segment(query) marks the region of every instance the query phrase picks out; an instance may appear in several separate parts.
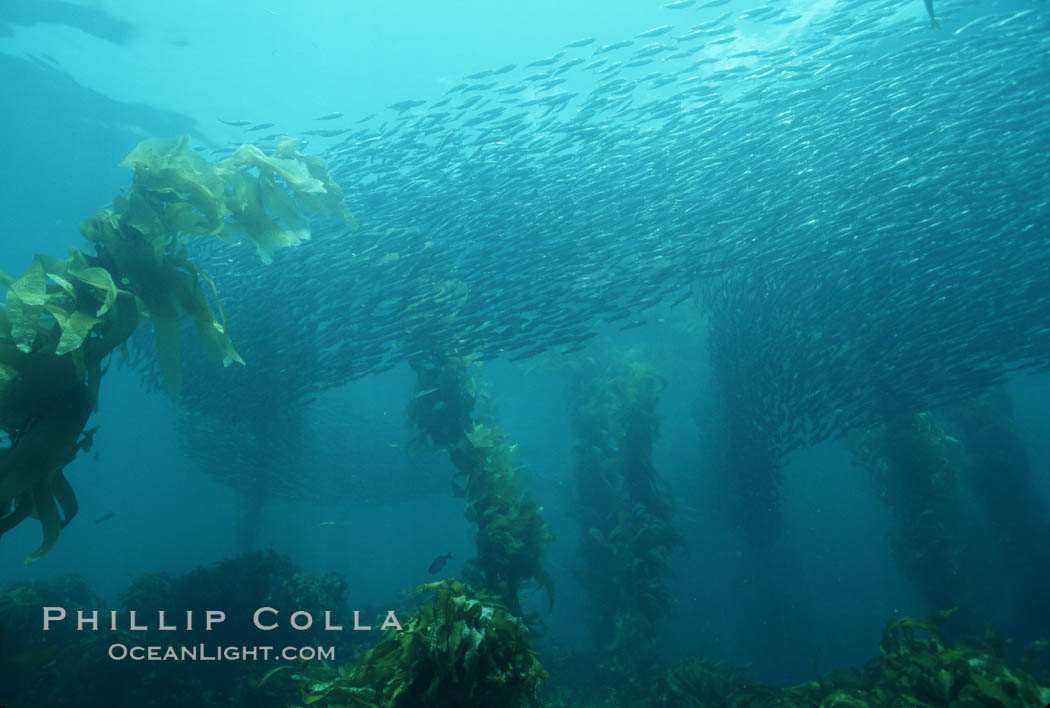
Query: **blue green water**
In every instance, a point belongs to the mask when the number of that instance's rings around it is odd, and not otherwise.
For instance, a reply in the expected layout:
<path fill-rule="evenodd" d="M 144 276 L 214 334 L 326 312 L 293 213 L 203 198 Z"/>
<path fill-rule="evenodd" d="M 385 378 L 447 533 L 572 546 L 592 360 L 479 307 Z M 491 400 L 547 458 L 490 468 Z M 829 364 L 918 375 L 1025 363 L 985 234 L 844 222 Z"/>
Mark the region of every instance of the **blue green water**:
<path fill-rule="evenodd" d="M 416 381 L 405 341 L 356 371 L 387 321 L 353 309 L 373 292 L 399 293 L 446 277 L 470 284 L 469 347 L 485 354 L 484 375 L 499 423 L 519 447 L 530 490 L 557 538 L 543 552 L 558 589 L 547 641 L 581 652 L 591 649 L 584 617 L 590 598 L 576 581 L 578 535 L 567 383 L 565 327 L 593 327 L 584 355 L 641 346 L 666 379 L 653 465 L 668 483 L 688 551 L 672 555 L 669 584 L 677 605 L 656 646 L 668 660 L 699 654 L 751 667 L 760 680 L 785 686 L 868 660 L 888 619 L 934 611 L 890 550 L 893 511 L 844 444 L 845 428 L 804 436 L 788 428 L 843 419 L 856 426 L 878 423 L 887 399 L 909 412 L 958 403 L 994 386 L 1006 387 L 1030 469 L 1033 529 L 1044 528 L 1050 484 L 1050 319 L 1046 82 L 1050 77 L 1046 8 L 1036 2 L 938 3 L 939 31 L 930 30 L 922 2 L 771 2 L 773 19 L 740 18 L 757 3 L 666 9 L 658 2 L 402 3 L 147 3 L 8 0 L 0 10 L 0 77 L 6 109 L 0 122 L 5 168 L 0 174 L 0 268 L 21 274 L 36 253 L 62 254 L 69 245 L 87 248 L 76 226 L 130 182 L 119 162 L 142 138 L 188 134 L 206 157 L 270 134 L 347 129 L 342 135 L 310 137 L 305 150 L 326 157 L 362 229 L 353 234 L 322 224 L 312 240 L 262 266 L 247 244 L 203 248 L 249 365 L 229 381 L 278 396 L 283 366 L 299 366 L 322 393 L 293 401 L 299 426 L 273 469 L 258 477 L 209 439 L 224 437 L 221 414 L 204 424 L 191 405 L 205 406 L 227 372 L 189 357 L 187 378 L 198 386 L 189 410 L 144 385 L 139 371 L 114 364 L 103 381 L 95 446 L 67 468 L 82 509 L 52 552 L 28 567 L 21 560 L 39 544 L 39 525 L 27 521 L 0 540 L 0 580 L 32 580 L 77 572 L 108 603 L 144 572 L 179 574 L 251 550 L 274 548 L 310 572 L 336 571 L 348 578 L 350 607 L 387 605 L 400 589 L 426 582 L 433 557 L 451 551 L 451 574 L 474 554 L 472 528 L 448 488 L 453 469 L 443 453 L 409 453 L 405 414 Z M 1012 573 L 1036 548 L 1005 545 L 994 523 L 1013 514 L 977 490 L 1012 484 L 1010 475 L 989 467 L 987 488 L 971 483 L 954 520 L 979 540 L 965 579 L 974 615 L 1022 643 L 1050 630 L 1045 617 L 1018 611 L 1012 598 L 1046 592 L 1030 575 Z M 720 467 L 731 467 L 734 451 L 718 452 L 719 422 L 730 415 L 759 420 L 782 452 L 781 527 L 771 544 L 753 544 L 730 513 Z M 399 253 L 400 264 L 370 270 L 346 256 L 380 243 L 387 227 L 418 228 L 439 255 Z M 831 356 L 789 333 L 817 322 L 841 347 Z M 257 519 L 245 521 L 242 497 L 248 487 L 267 499 Z M 689 39 L 693 26 L 715 20 L 733 30 Z M 253 367 L 273 337 L 278 365 Z M 459 89 L 463 76 L 516 65 Z M 221 121 L 276 124 L 254 133 Z M 723 279 L 740 300 L 717 297 Z M 525 593 L 526 608 L 539 609 L 543 598 Z M 667 24 L 674 28 L 649 38 L 636 35 Z M 631 66 L 588 65 L 604 56 Z M 625 38 L 634 45 L 595 52 Z M 452 90 L 452 110 L 437 104 Z M 230 434 L 233 445 L 260 445 Z"/>

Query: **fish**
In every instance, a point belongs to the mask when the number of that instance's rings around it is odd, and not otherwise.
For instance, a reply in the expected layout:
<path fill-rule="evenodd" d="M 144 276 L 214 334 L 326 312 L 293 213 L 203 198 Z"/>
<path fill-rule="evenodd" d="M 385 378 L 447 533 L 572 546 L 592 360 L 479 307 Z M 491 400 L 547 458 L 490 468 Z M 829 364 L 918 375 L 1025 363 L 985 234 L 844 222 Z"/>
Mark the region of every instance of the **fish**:
<path fill-rule="evenodd" d="M 630 46 L 635 43 L 631 40 L 621 40 L 603 46 L 594 51 L 594 55 L 599 55 L 607 52 L 612 51 Z"/>
<path fill-rule="evenodd" d="M 343 117 L 345 113 L 339 112 L 332 112 L 315 118 L 314 120 L 325 121 L 337 119 Z"/>
<path fill-rule="evenodd" d="M 935 18 L 933 3 L 933 0 L 924 0 L 925 7 L 929 16 L 931 24 L 931 29 L 940 29 L 940 25 Z"/>
<path fill-rule="evenodd" d="M 661 46 L 637 39 L 649 24 L 629 28 L 603 46 L 588 38 L 584 61 L 567 55 L 537 73 L 470 80 L 383 114 L 382 125 L 334 136 L 319 151 L 350 207 L 368 220 L 356 233 L 337 223 L 310 223 L 310 243 L 281 252 L 280 278 L 246 253 L 200 247 L 199 266 L 222 285 L 224 306 L 235 321 L 295 321 L 295 337 L 275 339 L 262 328 L 237 328 L 237 349 L 253 371 L 215 367 L 187 346 L 178 438 L 210 476 L 241 490 L 308 499 L 375 499 L 388 495 L 351 474 L 335 478 L 318 459 L 292 480 L 272 459 L 298 459 L 304 441 L 294 432 L 310 401 L 356 382 L 382 382 L 447 345 L 487 362 L 559 357 L 599 334 L 618 344 L 632 335 L 617 329 L 643 321 L 659 335 L 659 312 L 676 303 L 675 318 L 704 317 L 712 377 L 749 412 L 772 457 L 873 424 L 888 400 L 922 411 L 1025 373 L 1050 372 L 1050 248 L 1045 241 L 1046 198 L 1016 184 L 1046 184 L 1050 113 L 1038 90 L 1049 20 L 1039 13 L 993 12 L 961 28 L 963 42 L 931 43 L 924 29 L 893 36 L 886 2 L 861 18 L 856 1 L 811 24 L 776 8 L 715 13 Z M 753 44 L 733 18 L 774 26 L 793 21 L 791 41 Z M 400 463 L 405 451 L 387 447 L 397 432 L 354 436 L 384 468 Z M 396 494 L 444 494 L 448 487 L 400 467 Z M 275 417 L 274 399 L 282 411 L 270 440 L 245 423 Z M 160 381 L 156 365 L 141 364 L 144 381 Z M 319 456 L 336 459 L 334 444 Z M 506 57 L 522 68 L 528 57 Z"/>
<path fill-rule="evenodd" d="M 247 129 L 247 132 L 252 132 L 274 127 L 275 123 L 259 123 Z"/>
<path fill-rule="evenodd" d="M 417 100 L 404 100 L 387 106 L 388 109 L 394 110 L 400 113 L 424 105 L 427 101 Z"/>
<path fill-rule="evenodd" d="M 454 555 L 450 552 L 446 554 L 437 556 L 430 565 L 428 569 L 428 573 L 433 574 L 437 574 L 444 568 L 446 564 Z"/>
<path fill-rule="evenodd" d="M 548 57 L 536 60 L 526 65 L 526 68 L 548 66 L 557 63 L 557 62 L 563 54 L 563 52 L 559 52 L 558 54 Z"/>
<path fill-rule="evenodd" d="M 333 137 L 347 133 L 354 129 L 350 128 L 345 128 L 343 129 L 316 129 L 301 131 L 301 134 L 324 137 Z"/>
<path fill-rule="evenodd" d="M 675 0 L 675 1 L 664 3 L 662 7 L 666 9 L 670 9 L 674 10 L 687 8 L 695 4 L 695 0 Z"/>
<path fill-rule="evenodd" d="M 230 126 L 237 127 L 249 126 L 252 125 L 251 121 L 245 120 L 227 120 L 219 118 L 219 122 L 223 123 Z"/>
<path fill-rule="evenodd" d="M 629 323 L 618 328 L 619 331 L 625 331 L 639 327 L 644 326 L 647 322 L 647 320 L 641 319 Z"/>
<path fill-rule="evenodd" d="M 635 35 L 636 38 L 645 38 L 663 35 L 672 30 L 672 25 L 663 25 L 661 26 L 655 27 Z"/>
<path fill-rule="evenodd" d="M 97 524 L 102 523 L 114 517 L 116 512 L 109 511 L 94 520 L 94 523 Z"/>

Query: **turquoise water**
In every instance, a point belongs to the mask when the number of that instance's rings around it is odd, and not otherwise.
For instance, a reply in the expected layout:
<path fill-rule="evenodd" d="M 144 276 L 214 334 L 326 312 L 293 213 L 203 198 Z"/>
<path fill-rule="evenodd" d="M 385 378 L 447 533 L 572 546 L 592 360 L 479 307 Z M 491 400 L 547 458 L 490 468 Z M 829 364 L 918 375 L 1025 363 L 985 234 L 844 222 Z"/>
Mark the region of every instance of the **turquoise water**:
<path fill-rule="evenodd" d="M 633 347 L 665 378 L 652 459 L 686 546 L 667 556 L 673 609 L 652 635 L 656 655 L 668 661 L 698 654 L 750 667 L 759 681 L 787 686 L 868 660 L 888 619 L 940 610 L 929 586 L 965 604 L 970 628 L 992 622 L 1020 644 L 1050 632 L 1041 603 L 1019 604 L 1045 589 L 1039 539 L 1048 522 L 1050 361 L 1047 201 L 1047 16 L 1039 3 L 937 4 L 938 32 L 920 2 L 777 3 L 749 18 L 755 2 L 667 9 L 659 3 L 281 3 L 7 2 L 0 10 L 0 75 L 4 89 L 1 268 L 20 275 L 36 254 L 88 248 L 76 226 L 131 182 L 120 162 L 143 138 L 186 135 L 208 160 L 275 133 L 309 137 L 303 150 L 326 158 L 361 228 L 354 232 L 319 219 L 311 240 L 263 265 L 247 243 L 196 245 L 190 250 L 216 280 L 245 368 L 205 362 L 191 334 L 184 337 L 185 397 L 178 407 L 160 390 L 148 324 L 133 339 L 137 364 L 111 366 L 102 383 L 95 446 L 66 468 L 81 509 L 49 555 L 26 567 L 21 562 L 39 543 L 40 525 L 29 519 L 0 540 L 0 580 L 33 581 L 75 572 L 111 607 L 135 577 L 161 571 L 177 576 L 248 551 L 274 549 L 311 573 L 337 572 L 347 579 L 349 607 L 392 607 L 400 590 L 426 582 L 433 557 L 453 553 L 445 572 L 459 575 L 474 553 L 474 528 L 448 486 L 455 470 L 444 451 L 413 451 L 405 409 L 418 393 L 414 363 L 437 351 L 479 355 L 494 418 L 517 447 L 524 483 L 556 537 L 541 556 L 559 591 L 539 651 L 592 652 L 586 614 L 598 600 L 579 583 L 581 534 L 570 388 L 580 372 Z M 922 581 L 890 541 L 907 523 L 907 488 L 883 488 L 849 450 L 848 434 L 934 408 L 942 416 L 956 497 L 941 507 L 964 562 L 953 575 Z M 977 461 L 979 434 L 961 435 L 950 412 L 990 390 L 1005 391 L 1012 403 L 1010 434 L 1025 454 L 1013 464 Z M 454 281 L 461 332 L 447 322 L 444 303 L 408 307 L 399 299 Z M 525 611 L 546 610 L 544 593 L 524 590 Z M 753 448 L 771 456 L 765 470 L 749 467 Z"/>

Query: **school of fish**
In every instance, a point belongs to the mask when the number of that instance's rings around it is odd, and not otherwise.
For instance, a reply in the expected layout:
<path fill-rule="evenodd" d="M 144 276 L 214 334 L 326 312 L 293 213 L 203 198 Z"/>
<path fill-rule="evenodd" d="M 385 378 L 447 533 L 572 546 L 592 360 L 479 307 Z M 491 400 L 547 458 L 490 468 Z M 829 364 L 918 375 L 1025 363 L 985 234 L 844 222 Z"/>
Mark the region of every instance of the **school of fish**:
<path fill-rule="evenodd" d="M 324 154 L 362 228 L 354 232 L 320 223 L 310 244 L 278 253 L 272 266 L 260 265 L 249 250 L 200 246 L 196 257 L 219 285 L 238 350 L 249 366 L 222 370 L 187 348 L 183 415 L 193 419 L 196 452 L 228 470 L 237 436 L 208 451 L 208 435 L 268 415 L 279 429 L 319 392 L 439 351 L 487 358 L 579 353 L 596 332 L 641 327 L 653 305 L 696 307 L 710 315 L 710 362 L 723 390 L 783 452 L 841 434 L 896 409 L 920 410 L 970 395 L 1019 371 L 1050 371 L 1050 14 L 1035 4 L 1008 11 L 938 2 L 939 29 L 931 29 L 923 8 L 905 0 L 849 0 L 798 15 L 776 0 L 743 13 L 723 11 L 728 0 L 667 2 L 668 22 L 617 40 L 581 38 L 542 58 L 509 63 L 465 77 L 438 97 L 406 98 L 359 120 L 331 112 L 309 148 Z"/>

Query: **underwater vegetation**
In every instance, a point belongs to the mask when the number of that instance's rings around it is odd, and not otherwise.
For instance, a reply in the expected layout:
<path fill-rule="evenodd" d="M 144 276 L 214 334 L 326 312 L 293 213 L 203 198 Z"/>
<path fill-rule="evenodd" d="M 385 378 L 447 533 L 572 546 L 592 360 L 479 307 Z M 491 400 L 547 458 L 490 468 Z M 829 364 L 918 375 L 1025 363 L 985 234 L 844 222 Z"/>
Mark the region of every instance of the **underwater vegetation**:
<path fill-rule="evenodd" d="M 77 500 L 62 471 L 81 450 L 89 449 L 94 431 L 84 429 L 96 403 L 105 360 L 117 348 L 123 349 L 142 318 L 152 323 L 160 366 L 168 392 L 177 400 L 180 392 L 179 322 L 190 319 L 210 359 L 243 363 L 233 346 L 214 282 L 187 256 L 187 239 L 196 236 L 215 236 L 227 241 L 239 237 L 253 242 L 265 262 L 274 249 L 296 245 L 310 236 L 305 213 L 335 215 L 350 227 L 354 221 L 322 158 L 299 152 L 300 141 L 281 136 L 271 156 L 248 144 L 218 163 L 209 163 L 188 147 L 188 139 L 153 139 L 142 142 L 120 163 L 133 171 L 132 185 L 114 198 L 112 208 L 100 210 L 79 225 L 94 251 L 86 254 L 70 246 L 65 259 L 39 254 L 21 277 L 0 272 L 7 299 L 0 311 L 0 427 L 11 443 L 0 451 L 0 535 L 30 517 L 40 520 L 44 540 L 26 562 L 39 559 L 55 545 L 60 532 L 77 513 Z"/>
<path fill-rule="evenodd" d="M 659 418 L 654 411 L 667 381 L 636 352 L 620 352 L 607 362 L 590 361 L 572 376 L 567 401 L 572 428 L 577 495 L 573 506 L 581 531 L 577 576 L 588 595 L 589 627 L 604 659 L 615 670 L 638 670 L 651 651 L 675 605 L 666 581 L 671 572 L 668 560 L 675 548 L 684 548 L 684 540 L 673 524 L 673 507 L 670 491 L 652 463 L 652 449 L 659 432 Z"/>
<path fill-rule="evenodd" d="M 946 426 L 960 441 L 963 451 L 961 472 L 979 503 L 986 536 L 991 545 L 997 580 L 1004 593 L 999 602 L 1011 608 L 1018 621 L 1033 628 L 1037 635 L 1050 636 L 1050 618 L 1046 611 L 1045 590 L 1050 584 L 1050 550 L 1045 542 L 1050 536 L 1050 513 L 1044 497 L 1036 487 L 1033 470 L 1024 439 L 1014 420 L 1010 399 L 1003 388 L 995 388 L 978 397 L 949 407 L 943 411 Z"/>
<path fill-rule="evenodd" d="M 554 588 L 552 579 L 541 563 L 542 547 L 555 538 L 540 513 L 541 509 L 522 485 L 513 445 L 507 443 L 505 431 L 491 422 L 471 417 L 480 389 L 471 369 L 474 364 L 472 358 L 444 356 L 431 361 L 414 360 L 413 367 L 418 376 L 415 394 L 407 409 L 408 420 L 418 431 L 420 443 L 447 451 L 457 470 L 452 491 L 467 502 L 466 519 L 477 525 L 476 542 L 477 556 L 464 565 L 463 575 L 473 586 L 499 598 L 516 617 L 522 615 L 518 591 L 530 582 L 546 589 L 549 607 L 554 605 Z"/>
<path fill-rule="evenodd" d="M 339 215 L 349 227 L 354 220 L 321 158 L 299 152 L 301 141 L 284 136 L 275 139 L 275 151 L 269 157 L 253 145 L 242 145 L 232 156 L 211 164 L 189 149 L 187 138 L 146 140 L 121 163 L 133 170 L 132 186 L 114 200 L 113 209 L 102 210 L 80 224 L 82 233 L 95 246 L 98 262 L 141 301 L 140 309 L 153 325 L 162 375 L 171 394 L 176 399 L 182 387 L 178 358 L 179 319 L 191 318 L 208 357 L 226 362 L 241 361 L 230 340 L 221 304 L 217 319 L 201 284 L 202 280 L 217 300 L 214 282 L 186 257 L 186 239 L 191 236 L 215 236 L 226 241 L 242 237 L 255 245 L 262 261 L 269 264 L 275 249 L 297 245 L 310 236 L 305 213 Z"/>
<path fill-rule="evenodd" d="M 572 686 L 555 685 L 550 706 L 649 708 L 747 708 L 756 707 L 783 708 L 1042 708 L 1050 699 L 1050 676 L 1036 677 L 1035 662 L 1049 644 L 1037 641 L 1027 648 L 1020 663 L 1010 660 L 1005 653 L 1006 644 L 990 632 L 981 640 L 947 639 L 942 627 L 953 614 L 954 609 L 923 619 L 900 617 L 889 622 L 883 630 L 879 656 L 851 672 L 833 671 L 818 680 L 783 689 L 750 681 L 744 671 L 698 657 L 643 674 L 631 675 L 627 685 L 596 699 L 597 690 L 589 693 L 592 698 L 565 700 L 562 696 L 577 695 Z"/>
<path fill-rule="evenodd" d="M 7 582 L 0 585 L 0 628 L 3 634 L 0 638 L 0 656 L 44 649 L 43 640 L 68 641 L 75 635 L 67 627 L 57 626 L 46 635 L 41 630 L 40 616 L 42 606 L 62 606 L 73 612 L 80 610 L 88 611 L 100 608 L 102 604 L 82 577 L 75 575 L 65 575 L 29 582 Z"/>
<path fill-rule="evenodd" d="M 1032 642 L 1017 660 L 1007 656 L 1008 645 L 990 630 L 980 639 L 950 638 L 945 626 L 956 610 L 941 612 L 925 619 L 898 616 L 881 632 L 880 655 L 853 671 L 833 671 L 818 680 L 783 689 L 754 682 L 742 671 L 700 657 L 627 674 L 615 685 L 585 683 L 598 674 L 555 661 L 546 670 L 526 642 L 526 625 L 497 598 L 452 579 L 417 587 L 412 594 L 427 596 L 411 613 L 400 613 L 402 630 L 388 629 L 373 648 L 358 652 L 354 660 L 341 668 L 313 662 L 264 672 L 253 662 L 219 662 L 205 670 L 202 664 L 165 662 L 161 668 L 107 658 L 109 644 L 196 643 L 181 632 L 75 631 L 75 622 L 60 622 L 45 634 L 39 624 L 41 606 L 62 606 L 71 612 L 106 609 L 82 578 L 67 576 L 34 582 L 10 582 L 0 585 L 0 701 L 24 706 L 108 705 L 120 708 L 247 705 L 280 708 L 291 705 L 366 708 L 537 706 L 652 708 L 762 707 L 781 708 L 1040 708 L 1050 702 L 1050 676 L 1043 656 L 1050 642 Z M 343 607 L 346 582 L 336 575 L 310 576 L 279 554 L 255 552 L 172 578 L 159 573 L 138 578 L 121 597 L 125 609 L 160 596 L 169 608 L 214 607 L 214 588 L 236 587 L 238 608 L 227 607 L 229 620 L 264 599 L 278 607 Z M 253 635 L 228 630 L 215 641 L 254 645 Z M 561 659 L 578 661 L 575 652 Z"/>
<path fill-rule="evenodd" d="M 135 579 L 119 597 L 122 607 L 148 616 L 163 608 L 171 617 L 183 617 L 188 610 L 199 613 L 206 608 L 226 611 L 227 620 L 209 630 L 209 641 L 224 645 L 242 644 L 253 635 L 252 612 L 261 607 L 273 607 L 284 612 L 277 628 L 267 631 L 267 643 L 288 645 L 318 638 L 315 627 L 304 631 L 291 629 L 285 620 L 288 612 L 302 610 L 310 612 L 313 617 L 321 617 L 327 609 L 333 617 L 346 616 L 348 582 L 336 573 L 314 574 L 304 572 L 287 557 L 270 550 L 246 553 L 210 566 L 198 568 L 174 578 L 163 572 L 146 574 Z M 172 635 L 168 630 L 156 635 L 146 634 L 153 639 Z M 325 637 L 325 643 L 331 643 L 331 637 Z"/>
<path fill-rule="evenodd" d="M 893 526 L 887 536 L 894 556 L 903 573 L 913 582 L 931 608 L 952 607 L 967 599 L 972 575 L 965 566 L 968 550 L 963 542 L 963 523 L 959 513 L 961 506 L 960 480 L 949 458 L 948 447 L 953 439 L 929 412 L 895 416 L 885 424 L 852 433 L 847 440 L 855 462 L 867 470 L 872 477 L 879 496 L 892 510 Z"/>
<path fill-rule="evenodd" d="M 259 687 L 257 662 L 160 662 L 112 661 L 107 654 L 110 645 L 197 645 L 202 639 L 199 632 L 157 630 L 153 621 L 148 631 L 127 631 L 127 610 L 140 610 L 139 617 L 155 617 L 158 609 L 167 610 L 169 621 L 192 609 L 199 618 L 207 608 L 226 611 L 226 621 L 213 627 L 205 640 L 209 646 L 252 646 L 260 643 L 260 633 L 251 624 L 251 615 L 259 607 L 271 606 L 283 610 L 279 628 L 266 632 L 264 644 L 299 646 L 314 642 L 330 645 L 341 640 L 339 634 L 314 628 L 304 631 L 292 630 L 285 621 L 288 613 L 302 608 L 319 618 L 321 610 L 331 610 L 334 616 L 345 616 L 347 583 L 337 574 L 314 575 L 303 571 L 284 556 L 272 552 L 247 554 L 174 577 L 162 572 L 135 578 L 120 598 L 120 630 L 108 631 L 106 606 L 94 596 L 82 577 L 68 576 L 30 583 L 13 582 L 0 585 L 0 624 L 4 635 L 0 644 L 0 702 L 46 706 L 102 705 L 135 708 L 142 706 L 171 707 L 248 705 L 281 708 L 297 700 L 295 686 L 273 681 Z M 64 607 L 71 619 L 78 610 L 100 610 L 102 631 L 77 631 L 74 619 L 56 623 L 46 632 L 41 631 L 41 610 L 43 606 Z"/>
<path fill-rule="evenodd" d="M 799 696 L 803 701 L 782 705 L 819 705 L 823 708 L 865 708 L 877 706 L 932 706 L 1005 708 L 1016 706 L 1045 706 L 1050 699 L 1050 688 L 1045 678 L 1039 680 L 1032 674 L 1034 662 L 1047 647 L 1047 642 L 1038 642 L 1029 646 L 1020 664 L 1012 662 L 1005 655 L 1006 643 L 990 632 L 981 640 L 960 639 L 953 642 L 944 636 L 943 625 L 956 611 L 949 610 L 921 619 L 903 617 L 892 620 L 883 630 L 880 645 L 881 657 L 872 660 L 860 672 L 852 674 L 833 672 L 830 678 L 789 689 L 784 693 L 791 699 Z"/>
<path fill-rule="evenodd" d="M 526 644 L 524 623 L 495 597 L 480 593 L 453 579 L 417 587 L 415 592 L 432 594 L 432 601 L 421 603 L 400 631 L 390 628 L 376 647 L 362 654 L 347 667 L 309 666 L 298 675 L 303 704 L 353 708 L 473 708 L 542 706 L 539 694 L 547 675 L 535 654 Z"/>
<path fill-rule="evenodd" d="M 847 439 L 855 461 L 870 473 L 880 497 L 892 510 L 893 526 L 888 536 L 896 561 L 932 608 L 960 605 L 969 611 L 988 606 L 1038 635 L 1049 631 L 1042 592 L 1050 578 L 1050 555 L 1043 540 L 1050 534 L 1050 511 L 1035 485 L 1024 441 L 1012 417 L 1009 398 L 1002 388 L 993 388 L 984 394 L 935 411 L 891 416 L 886 423 L 853 433 Z M 972 518 L 983 519 L 984 524 L 974 524 Z"/>

